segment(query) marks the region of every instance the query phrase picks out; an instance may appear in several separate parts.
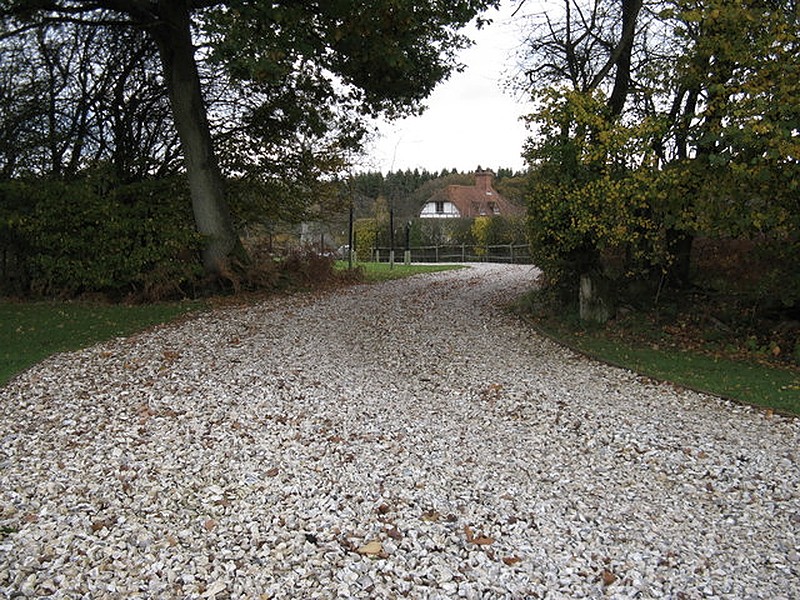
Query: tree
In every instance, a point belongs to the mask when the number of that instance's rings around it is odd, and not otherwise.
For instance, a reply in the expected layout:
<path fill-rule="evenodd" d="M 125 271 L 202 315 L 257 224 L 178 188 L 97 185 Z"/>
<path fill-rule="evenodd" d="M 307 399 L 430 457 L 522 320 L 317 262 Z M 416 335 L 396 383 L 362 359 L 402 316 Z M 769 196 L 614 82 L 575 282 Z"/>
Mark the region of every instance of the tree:
<path fill-rule="evenodd" d="M 126 29 L 85 29 L 69 23 L 43 27 L 0 41 L 0 88 L 3 100 L 0 112 L 0 151 L 3 179 L 22 176 L 69 180 L 80 177 L 88 167 L 107 162 L 116 180 L 125 183 L 152 176 L 163 177 L 175 173 L 179 152 L 165 92 L 151 74 L 158 59 L 154 43 Z"/>
<path fill-rule="evenodd" d="M 791 248 L 800 219 L 797 211 L 798 141 L 800 69 L 796 2 L 755 0 L 737 3 L 720 0 L 667 0 L 640 7 L 634 37 L 628 49 L 609 34 L 625 30 L 624 22 L 631 22 L 637 8 L 601 0 L 590 3 L 567 2 L 561 25 L 546 19 L 543 36 L 535 37 L 535 54 L 528 72 L 545 77 L 540 110 L 531 117 L 540 135 L 528 143 L 528 157 L 531 164 L 530 231 L 541 262 L 552 275 L 570 275 L 599 268 L 615 277 L 654 277 L 661 284 L 684 285 L 689 281 L 689 255 L 695 234 L 723 238 L 750 236 L 776 240 Z M 602 80 L 605 65 L 616 65 L 615 77 Z M 615 47 L 621 50 L 621 61 L 613 58 Z M 616 22 L 617 30 L 601 25 Z"/>
<path fill-rule="evenodd" d="M 532 120 L 542 128 L 543 142 L 530 145 L 528 157 L 531 164 L 539 166 L 530 205 L 534 250 L 545 263 L 553 250 L 564 256 L 559 271 L 569 277 L 588 279 L 590 285 L 580 287 L 602 293 L 611 291 L 601 259 L 603 235 L 596 236 L 588 225 L 594 221 L 579 218 L 588 211 L 609 210 L 602 202 L 618 177 L 619 157 L 615 155 L 626 144 L 617 139 L 622 130 L 618 129 L 632 82 L 631 63 L 642 0 L 622 0 L 618 3 L 599 0 L 583 3 L 576 0 L 563 0 L 562 20 L 556 22 L 546 15 L 543 23 L 527 41 L 533 62 L 527 69 L 528 85 L 543 79 L 547 88 L 538 95 L 543 108 Z M 547 248 L 553 236 L 560 237 L 560 243 L 554 248 Z M 553 221 L 540 211 L 555 211 L 559 216 Z M 613 303 L 612 297 L 597 299 L 606 308 Z M 557 227 L 566 228 L 562 235 L 555 231 Z M 600 318 L 607 318 L 608 310 L 604 309 Z"/>
<path fill-rule="evenodd" d="M 419 109 L 421 100 L 455 67 L 455 52 L 467 42 L 455 32 L 486 7 L 497 4 L 497 0 L 442 0 L 421 4 L 413 1 L 373 0 L 368 10 L 349 2 L 261 2 L 241 0 L 5 0 L 0 15 L 20 23 L 67 21 L 93 27 L 124 23 L 150 35 L 158 47 L 164 84 L 169 94 L 174 121 L 181 142 L 197 228 L 207 239 L 203 259 L 207 271 L 220 274 L 242 250 L 225 197 L 222 173 L 212 138 L 207 107 L 202 91 L 193 33 L 200 28 L 213 45 L 212 59 L 225 66 L 234 79 L 255 82 L 268 87 L 299 71 L 308 76 L 296 79 L 294 89 L 325 96 L 362 114 L 382 112 L 395 116 Z M 281 104 L 288 122 L 297 117 L 289 104 Z M 321 116 L 332 102 L 323 102 Z"/>
<path fill-rule="evenodd" d="M 565 86 L 572 90 L 588 93 L 604 88 L 610 91 L 608 101 L 614 115 L 618 115 L 622 112 L 630 85 L 631 63 L 636 37 L 638 16 L 642 6 L 642 0 L 621 0 L 615 3 L 604 0 L 562 0 L 562 11 L 551 11 L 561 18 L 556 19 L 548 12 L 543 14 L 539 23 L 535 23 L 523 47 L 522 63 L 524 78 L 517 82 L 517 86 L 529 90 L 552 86 Z"/>
<path fill-rule="evenodd" d="M 29 167 L 33 150 L 38 144 L 37 123 L 46 110 L 41 101 L 44 91 L 40 80 L 32 75 L 37 72 L 24 45 L 18 39 L 5 44 L 0 55 L 0 63 L 3 67 L 0 71 L 0 174 L 4 180 Z"/>

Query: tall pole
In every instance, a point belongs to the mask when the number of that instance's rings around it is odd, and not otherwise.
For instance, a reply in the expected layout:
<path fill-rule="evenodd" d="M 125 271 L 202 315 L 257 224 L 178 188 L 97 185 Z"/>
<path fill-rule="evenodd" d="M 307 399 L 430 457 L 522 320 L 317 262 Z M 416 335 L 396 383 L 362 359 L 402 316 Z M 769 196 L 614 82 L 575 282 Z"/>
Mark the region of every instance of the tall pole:
<path fill-rule="evenodd" d="M 390 207 L 390 252 L 389 254 L 390 270 L 394 268 L 395 246 L 394 219 L 394 199 L 392 196 Z"/>
<path fill-rule="evenodd" d="M 353 267 L 354 239 L 354 191 L 351 194 L 351 200 L 349 210 L 349 225 L 348 248 L 348 267 L 351 271 Z"/>
<path fill-rule="evenodd" d="M 411 255 L 410 238 L 412 223 L 411 219 L 406 223 L 405 230 L 405 240 L 404 265 L 411 265 Z"/>

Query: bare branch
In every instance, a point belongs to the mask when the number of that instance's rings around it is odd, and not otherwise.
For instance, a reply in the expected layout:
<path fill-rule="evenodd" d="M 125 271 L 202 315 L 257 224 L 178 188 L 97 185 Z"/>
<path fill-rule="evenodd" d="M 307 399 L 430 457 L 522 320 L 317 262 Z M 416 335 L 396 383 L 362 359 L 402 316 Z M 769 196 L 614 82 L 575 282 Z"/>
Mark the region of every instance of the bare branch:
<path fill-rule="evenodd" d="M 641 8 L 642 4 L 642 0 L 632 0 L 630 10 L 632 16 L 625 21 L 619 40 L 607 61 L 596 75 L 590 84 L 590 89 L 596 89 L 614 66 L 618 64 L 626 49 L 629 49 L 633 39 L 636 23 L 636 16 Z"/>
<path fill-rule="evenodd" d="M 526 0 L 521 0 L 518 6 L 516 7 L 511 16 L 512 18 L 516 16 L 525 4 Z"/>

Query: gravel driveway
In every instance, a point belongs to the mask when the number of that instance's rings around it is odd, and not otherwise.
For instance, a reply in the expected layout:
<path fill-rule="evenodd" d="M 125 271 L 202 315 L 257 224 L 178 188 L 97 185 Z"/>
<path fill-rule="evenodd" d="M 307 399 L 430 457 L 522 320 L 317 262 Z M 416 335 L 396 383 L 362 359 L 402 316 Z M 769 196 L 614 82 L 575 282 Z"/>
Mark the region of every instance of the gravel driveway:
<path fill-rule="evenodd" d="M 0 389 L 0 597 L 101 598 L 303 598 L 799 598 L 800 590 L 800 424 L 639 377 L 580 357 L 537 335 L 501 308 L 504 303 L 530 287 L 537 273 L 528 266 L 483 266 L 321 294 L 279 298 L 254 307 L 222 309 L 147 333 L 52 358 Z"/>

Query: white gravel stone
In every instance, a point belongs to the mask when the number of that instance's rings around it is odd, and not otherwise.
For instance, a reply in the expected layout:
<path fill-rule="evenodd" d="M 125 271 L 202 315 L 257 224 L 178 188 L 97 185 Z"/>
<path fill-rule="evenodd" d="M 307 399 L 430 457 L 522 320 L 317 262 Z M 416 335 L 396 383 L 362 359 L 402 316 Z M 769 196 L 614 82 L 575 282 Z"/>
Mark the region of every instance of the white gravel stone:
<path fill-rule="evenodd" d="M 393 282 L 269 300 L 257 306 L 219 309 L 173 325 L 50 359 L 18 376 L 0 392 L 0 597 L 101 598 L 599 598 L 800 598 L 800 428 L 798 422 L 649 380 L 580 357 L 542 338 L 502 309 L 505 302 L 533 286 L 538 271 L 525 266 L 480 266 Z M 358 549 L 379 547 L 380 553 L 361 554 Z"/>

